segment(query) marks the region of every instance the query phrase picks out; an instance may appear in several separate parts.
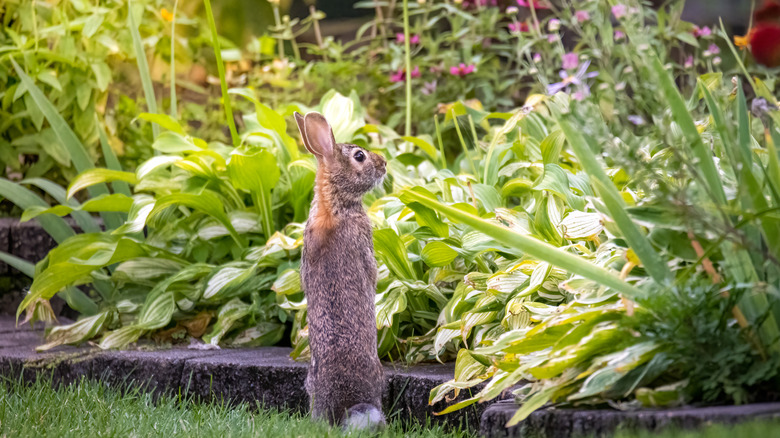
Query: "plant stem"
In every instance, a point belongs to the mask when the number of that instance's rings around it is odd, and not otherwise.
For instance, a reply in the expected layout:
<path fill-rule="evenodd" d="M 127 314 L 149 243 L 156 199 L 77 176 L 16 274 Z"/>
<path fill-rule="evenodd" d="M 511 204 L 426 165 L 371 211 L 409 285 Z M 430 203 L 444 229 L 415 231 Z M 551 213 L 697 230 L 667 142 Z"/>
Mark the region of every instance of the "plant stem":
<path fill-rule="evenodd" d="M 273 10 L 276 27 L 281 30 L 281 21 L 278 4 L 273 4 Z M 282 38 L 277 38 L 278 50 L 278 55 L 281 61 L 284 57 L 284 42 Z"/>
<path fill-rule="evenodd" d="M 475 164 L 468 150 L 468 148 L 461 131 L 457 118 L 457 116 L 454 109 L 452 109 L 452 117 L 455 128 L 466 158 L 470 164 L 474 175 L 479 175 Z"/>
<path fill-rule="evenodd" d="M 211 7 L 210 0 L 204 0 L 208 20 L 212 36 L 215 55 L 220 81 L 222 95 L 222 99 L 231 136 L 233 146 L 237 147 L 240 143 L 240 139 L 237 133 L 226 82 L 224 65 L 222 61 L 221 52 L 216 26 Z"/>
<path fill-rule="evenodd" d="M 409 23 L 408 0 L 403 0 L 403 13 L 404 35 L 405 61 L 405 77 L 406 81 L 405 85 L 406 89 L 406 103 L 405 136 L 411 136 L 412 105 L 411 94 L 411 64 Z"/>
<path fill-rule="evenodd" d="M 313 26 L 316 40 L 319 48 L 322 49 L 324 44 L 318 20 L 316 16 L 316 9 L 314 5 L 310 5 L 309 8 L 310 14 L 312 18 Z"/>
<path fill-rule="evenodd" d="M 178 0 L 176 0 L 173 9 L 173 15 L 171 27 L 170 71 L 170 114 L 172 118 L 177 119 L 178 112 L 177 107 L 176 82 L 175 73 L 175 23 Z"/>

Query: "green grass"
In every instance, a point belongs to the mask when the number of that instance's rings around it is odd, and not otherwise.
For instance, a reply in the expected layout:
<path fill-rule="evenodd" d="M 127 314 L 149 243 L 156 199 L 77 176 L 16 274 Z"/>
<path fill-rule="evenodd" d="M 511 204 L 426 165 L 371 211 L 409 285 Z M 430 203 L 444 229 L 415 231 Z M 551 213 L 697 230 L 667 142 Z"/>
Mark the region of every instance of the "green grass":
<path fill-rule="evenodd" d="M 312 422 L 307 416 L 265 409 L 255 409 L 253 405 L 243 404 L 230 406 L 225 403 L 200 403 L 184 398 L 164 396 L 157 399 L 137 388 L 122 393 L 117 389 L 98 382 L 87 380 L 54 390 L 49 382 L 22 384 L 16 381 L 0 380 L 0 438 L 11 437 L 171 437 L 176 436 L 201 437 L 338 437 L 343 435 L 339 429 L 320 422 Z M 468 437 L 474 436 L 456 431 L 445 432 L 441 427 L 414 425 L 394 422 L 377 437 L 407 437 L 411 438 Z M 370 436 L 367 434 L 354 434 L 350 436 Z"/>
<path fill-rule="evenodd" d="M 342 437 L 340 430 L 319 422 L 313 422 L 304 415 L 256 408 L 248 404 L 230 406 L 224 403 L 200 403 L 184 398 L 166 396 L 156 399 L 139 388 L 131 389 L 122 393 L 117 389 L 95 381 L 84 380 L 80 383 L 53 389 L 50 382 L 42 381 L 31 384 L 23 384 L 16 381 L 0 380 L 0 437 L 78 437 L 157 436 L 218 437 L 222 438 L 249 436 L 278 437 Z M 716 426 L 695 432 L 668 431 L 664 432 L 619 433 L 614 438 L 691 438 L 696 437 L 717 438 L 778 436 L 780 423 L 758 422 L 731 427 Z M 471 434 L 455 431 L 445 431 L 440 427 L 394 422 L 377 437 L 444 437 L 477 437 Z"/>

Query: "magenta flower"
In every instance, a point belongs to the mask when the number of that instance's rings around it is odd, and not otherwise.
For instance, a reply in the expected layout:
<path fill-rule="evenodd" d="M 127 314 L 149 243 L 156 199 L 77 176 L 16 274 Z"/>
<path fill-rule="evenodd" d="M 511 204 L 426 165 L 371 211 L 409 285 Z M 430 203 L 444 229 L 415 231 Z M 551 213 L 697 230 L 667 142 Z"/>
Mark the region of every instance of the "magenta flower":
<path fill-rule="evenodd" d="M 623 40 L 625 37 L 626 36 L 625 33 L 619 30 L 616 30 L 614 33 L 614 40 L 617 41 Z"/>
<path fill-rule="evenodd" d="M 699 37 L 706 37 L 711 36 L 712 32 L 710 28 L 706 26 L 702 28 L 695 26 L 693 31 L 692 32 L 693 35 L 698 38 Z"/>
<path fill-rule="evenodd" d="M 611 10 L 616 19 L 619 19 L 626 15 L 627 11 L 627 7 L 626 6 L 622 4 L 617 4 L 619 5 L 612 6 Z"/>
<path fill-rule="evenodd" d="M 542 58 L 540 53 L 535 53 L 532 58 L 533 62 L 537 63 L 542 61 Z"/>
<path fill-rule="evenodd" d="M 458 66 L 454 66 L 450 67 L 450 73 L 455 76 L 463 77 L 475 71 L 475 66 L 472 64 L 467 65 L 461 62 Z"/>
<path fill-rule="evenodd" d="M 562 58 L 562 65 L 563 69 L 568 70 L 577 68 L 579 64 L 579 56 L 575 53 L 571 52 L 563 55 Z"/>
<path fill-rule="evenodd" d="M 525 0 L 517 0 L 517 4 L 520 6 L 525 7 L 531 7 L 531 3 L 535 9 L 550 9 L 550 6 L 543 1 L 539 0 L 531 0 L 529 1 Z"/>
<path fill-rule="evenodd" d="M 587 21 L 591 18 L 588 12 L 583 10 L 579 10 L 575 12 L 575 16 L 576 20 L 580 23 Z"/>
<path fill-rule="evenodd" d="M 694 63 L 694 59 L 692 55 L 690 55 L 685 59 L 684 64 L 684 68 L 688 69 L 693 67 Z"/>
<path fill-rule="evenodd" d="M 390 81 L 394 83 L 399 82 L 404 82 L 406 78 L 406 72 L 404 68 L 402 68 L 395 72 L 390 75 Z M 418 66 L 415 66 L 411 72 L 411 78 L 420 78 L 421 74 Z"/>
<path fill-rule="evenodd" d="M 420 42 L 420 36 L 416 34 L 414 34 L 410 36 L 410 44 L 419 44 Z M 396 33 L 396 43 L 401 44 L 405 43 L 404 42 L 405 38 L 403 33 Z"/>
<path fill-rule="evenodd" d="M 527 22 L 513 22 L 508 24 L 508 29 L 512 32 L 516 33 L 525 32 L 529 32 L 530 28 Z"/>

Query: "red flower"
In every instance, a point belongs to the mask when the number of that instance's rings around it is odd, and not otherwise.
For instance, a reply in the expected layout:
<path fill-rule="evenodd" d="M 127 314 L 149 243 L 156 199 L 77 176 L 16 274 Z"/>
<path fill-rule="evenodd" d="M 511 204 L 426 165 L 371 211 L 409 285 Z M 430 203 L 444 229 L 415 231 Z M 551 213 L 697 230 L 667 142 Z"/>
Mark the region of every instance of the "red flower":
<path fill-rule="evenodd" d="M 771 68 L 780 66 L 780 0 L 767 0 L 762 7 L 754 13 L 755 27 L 748 33 L 748 42 L 754 58 L 757 62 Z"/>
<path fill-rule="evenodd" d="M 475 67 L 473 64 L 467 65 L 461 62 L 458 66 L 454 66 L 450 67 L 450 73 L 455 76 L 463 77 L 475 71 Z"/>

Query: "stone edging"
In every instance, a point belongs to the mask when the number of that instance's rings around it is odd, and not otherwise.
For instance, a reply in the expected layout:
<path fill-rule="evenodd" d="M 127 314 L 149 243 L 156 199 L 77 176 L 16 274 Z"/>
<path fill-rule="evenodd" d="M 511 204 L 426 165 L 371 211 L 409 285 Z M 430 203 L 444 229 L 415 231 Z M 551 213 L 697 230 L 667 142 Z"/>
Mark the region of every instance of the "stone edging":
<path fill-rule="evenodd" d="M 204 400 L 228 400 L 253 404 L 258 401 L 269 407 L 304 411 L 308 409 L 308 399 L 303 386 L 307 364 L 293 361 L 289 356 L 291 349 L 284 347 L 266 347 L 247 349 L 227 349 L 199 350 L 179 348 L 151 350 L 104 351 L 94 348 L 61 347 L 52 353 L 36 353 L 34 347 L 42 343 L 42 333 L 28 328 L 14 329 L 13 318 L 0 317 L 0 375 L 30 381 L 42 376 L 50 376 L 55 384 L 76 382 L 82 378 L 98 379 L 113 386 L 140 385 L 156 393 L 171 393 L 191 396 Z M 443 401 L 428 407 L 428 396 L 432 388 L 451 379 L 454 372 L 454 363 L 442 364 L 422 364 L 409 367 L 385 365 L 386 383 L 384 409 L 387 417 L 427 421 L 477 430 L 480 416 L 487 405 L 474 405 L 444 416 L 433 416 L 450 404 Z"/>

